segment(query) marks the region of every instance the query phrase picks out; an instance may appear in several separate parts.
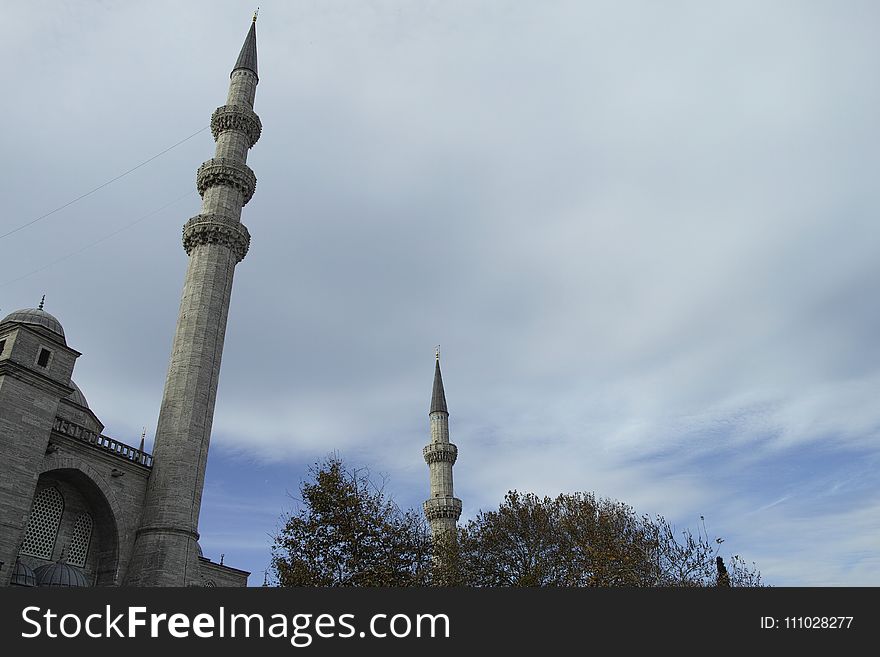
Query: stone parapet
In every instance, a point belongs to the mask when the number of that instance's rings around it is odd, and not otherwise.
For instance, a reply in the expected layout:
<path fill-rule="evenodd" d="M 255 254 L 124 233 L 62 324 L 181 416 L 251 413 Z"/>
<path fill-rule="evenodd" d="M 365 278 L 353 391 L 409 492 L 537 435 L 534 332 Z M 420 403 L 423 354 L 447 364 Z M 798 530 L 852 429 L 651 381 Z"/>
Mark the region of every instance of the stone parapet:
<path fill-rule="evenodd" d="M 233 252 L 238 263 L 244 258 L 249 248 L 250 236 L 246 227 L 239 222 L 217 214 L 200 214 L 190 219 L 183 227 L 183 246 L 188 256 L 196 246 L 204 244 L 217 244 L 225 246 Z"/>
<path fill-rule="evenodd" d="M 127 461 L 141 465 L 147 468 L 153 468 L 153 455 L 135 448 L 122 442 L 97 433 L 61 417 L 56 417 L 52 429 L 55 432 L 75 439 L 81 443 L 88 445 Z"/>
<path fill-rule="evenodd" d="M 431 443 L 423 448 L 423 457 L 427 464 L 442 462 L 446 462 L 453 464 L 457 461 L 458 450 L 456 445 L 451 443 Z"/>
<path fill-rule="evenodd" d="M 244 163 L 228 158 L 212 158 L 201 165 L 197 172 L 197 187 L 199 194 L 203 196 L 208 188 L 218 185 L 223 185 L 234 188 L 242 194 L 243 204 L 247 204 L 254 194 L 256 186 L 256 177 L 252 170 Z"/>
<path fill-rule="evenodd" d="M 457 521 L 461 514 L 462 510 L 462 503 L 460 499 L 452 497 L 438 497 L 426 500 L 423 505 L 424 510 L 426 517 L 429 522 L 435 520 L 446 518 Z"/>
<path fill-rule="evenodd" d="M 230 130 L 236 130 L 246 135 L 249 141 L 249 147 L 253 147 L 260 137 L 262 128 L 260 119 L 257 114 L 248 108 L 240 105 L 225 105 L 217 108 L 212 115 L 210 125 L 215 142 L 223 131 Z"/>

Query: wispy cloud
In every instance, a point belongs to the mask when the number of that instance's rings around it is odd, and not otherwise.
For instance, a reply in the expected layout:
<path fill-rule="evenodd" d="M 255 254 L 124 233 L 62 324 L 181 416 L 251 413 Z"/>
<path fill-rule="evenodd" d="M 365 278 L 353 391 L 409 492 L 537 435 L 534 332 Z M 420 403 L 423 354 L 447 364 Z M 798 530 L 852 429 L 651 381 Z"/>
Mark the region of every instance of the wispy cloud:
<path fill-rule="evenodd" d="M 773 583 L 880 583 L 880 568 L 870 546 L 876 537 L 878 478 L 859 464 L 877 463 L 880 310 L 872 300 L 879 274 L 876 180 L 880 90 L 868 62 L 878 61 L 877 7 L 870 3 L 663 5 L 648 3 L 336 2 L 268 4 L 259 27 L 261 81 L 256 104 L 265 132 L 249 157 L 260 183 L 242 218 L 254 236 L 250 254 L 237 268 L 215 422 L 203 521 L 203 544 L 237 544 L 256 562 L 256 533 L 313 461 L 333 450 L 389 475 L 399 501 L 416 506 L 428 487 L 420 450 L 425 440 L 433 345 L 442 343 L 454 441 L 461 447 L 455 482 L 468 514 L 497 503 L 505 490 L 594 490 L 690 526 L 702 514 Z M 11 226 L 56 207 L 200 128 L 225 97 L 227 77 L 250 16 L 235 2 L 25 8 L 0 27 L 0 52 L 29 65 L 7 70 L 7 88 L 15 91 L 0 146 L 13 166 L 0 182 Z M 196 197 L 62 264 L 3 288 L 2 312 L 36 303 L 42 293 L 81 356 L 74 375 L 111 435 L 136 442 L 144 425 L 155 426 L 187 256 L 179 246 L 180 225 L 199 210 Z M 214 146 L 206 133 L 77 205 L 6 239 L 3 279 L 92 242 L 180 194 Z"/>

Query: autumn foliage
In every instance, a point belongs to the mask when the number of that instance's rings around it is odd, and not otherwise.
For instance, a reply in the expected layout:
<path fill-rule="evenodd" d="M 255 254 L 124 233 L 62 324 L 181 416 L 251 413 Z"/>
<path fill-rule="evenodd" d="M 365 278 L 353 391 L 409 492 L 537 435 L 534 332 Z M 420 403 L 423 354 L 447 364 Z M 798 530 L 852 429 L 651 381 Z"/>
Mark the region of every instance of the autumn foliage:
<path fill-rule="evenodd" d="M 430 583 L 432 562 L 430 536 L 422 515 L 413 511 L 402 512 L 371 480 L 367 470 L 347 470 L 339 458 L 331 457 L 311 469 L 312 480 L 301 485 L 301 503 L 298 512 L 288 515 L 274 538 L 272 565 L 274 578 L 280 586 L 379 586 L 396 587 L 426 585 Z"/>
<path fill-rule="evenodd" d="M 737 556 L 730 557 L 728 570 L 719 554 L 722 538 L 710 539 L 704 527 L 696 536 L 688 530 L 675 531 L 663 517 L 638 516 L 627 504 L 586 493 L 562 494 L 554 498 L 510 491 L 497 510 L 481 511 L 454 534 L 433 542 L 421 511 L 401 511 L 384 493 L 383 487 L 374 485 L 365 470 L 350 470 L 335 456 L 311 468 L 312 480 L 302 485 L 300 510 L 286 517 L 273 542 L 273 576 L 280 586 L 403 586 L 538 587 L 545 586 L 584 587 L 600 586 L 655 587 L 760 586 L 760 573 Z"/>
<path fill-rule="evenodd" d="M 444 583 L 471 586 L 554 586 L 577 587 L 610 586 L 650 587 L 661 586 L 692 587 L 715 586 L 718 582 L 717 563 L 718 543 L 701 534 L 695 535 L 687 530 L 677 533 L 662 516 L 655 519 L 637 515 L 631 507 L 619 501 L 597 498 L 591 493 L 563 494 L 553 498 L 510 491 L 497 511 L 481 512 L 461 528 L 455 540 L 440 546 L 442 568 L 434 575 Z M 760 574 L 735 555 L 727 579 L 733 586 L 760 586 Z"/>

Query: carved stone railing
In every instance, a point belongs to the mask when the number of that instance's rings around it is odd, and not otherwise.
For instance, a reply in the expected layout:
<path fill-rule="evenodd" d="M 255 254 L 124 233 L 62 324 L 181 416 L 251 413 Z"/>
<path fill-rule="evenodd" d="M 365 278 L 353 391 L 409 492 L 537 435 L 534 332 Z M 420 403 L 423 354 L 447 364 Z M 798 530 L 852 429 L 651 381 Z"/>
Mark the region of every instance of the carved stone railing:
<path fill-rule="evenodd" d="M 248 250 L 250 242 L 250 236 L 246 227 L 242 224 L 221 215 L 213 214 L 200 214 L 190 219 L 183 227 L 183 245 L 188 256 L 196 246 L 204 244 L 219 244 L 227 247 L 232 251 L 238 263 L 244 258 Z"/>
<path fill-rule="evenodd" d="M 92 431 L 87 428 L 60 417 L 56 417 L 53 426 L 53 431 L 72 438 L 123 459 L 150 468 L 153 464 L 153 455 L 116 440 Z"/>
<path fill-rule="evenodd" d="M 438 498 L 431 498 L 425 501 L 423 505 L 424 511 L 428 521 L 444 518 L 448 518 L 457 521 L 461 514 L 462 508 L 462 502 L 458 498 L 450 497 L 442 497 Z"/>
<path fill-rule="evenodd" d="M 211 129 L 215 142 L 223 131 L 230 130 L 236 130 L 245 134 L 249 141 L 249 147 L 253 147 L 260 137 L 262 127 L 259 117 L 249 108 L 239 105 L 224 105 L 216 109 L 211 118 Z"/>
<path fill-rule="evenodd" d="M 447 462 L 453 464 L 456 462 L 458 452 L 457 445 L 450 443 L 431 443 L 423 448 L 423 455 L 427 464 L 439 462 Z"/>
<path fill-rule="evenodd" d="M 204 162 L 197 170 L 197 189 L 199 193 L 203 197 L 208 188 L 219 185 L 224 185 L 238 190 L 243 195 L 243 205 L 247 204 L 254 194 L 257 182 L 255 174 L 246 164 L 230 158 L 213 158 Z"/>

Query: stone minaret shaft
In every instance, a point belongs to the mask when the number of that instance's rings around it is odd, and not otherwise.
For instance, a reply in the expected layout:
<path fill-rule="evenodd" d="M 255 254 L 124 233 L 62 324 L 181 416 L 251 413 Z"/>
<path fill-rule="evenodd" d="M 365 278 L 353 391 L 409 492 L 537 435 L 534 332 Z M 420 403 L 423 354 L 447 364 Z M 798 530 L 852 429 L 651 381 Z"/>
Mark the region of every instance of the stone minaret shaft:
<path fill-rule="evenodd" d="M 251 236 L 240 220 L 242 208 L 253 195 L 257 180 L 246 162 L 248 151 L 260 137 L 262 123 L 252 109 L 258 82 L 255 17 L 233 70 L 226 104 L 218 108 L 211 117 L 211 129 L 216 142 L 216 156 L 202 164 L 197 171 L 197 188 L 202 198 L 201 212 L 183 226 L 183 245 L 189 259 L 154 445 L 154 465 L 148 484 L 143 515 L 124 583 L 135 586 L 182 586 L 200 583 L 198 558 L 198 520 L 235 265 L 247 254 Z"/>
<path fill-rule="evenodd" d="M 442 379 L 438 353 L 436 362 L 431 404 L 429 413 L 430 423 L 431 441 L 423 450 L 424 458 L 429 467 L 430 485 L 430 498 L 425 501 L 424 510 L 431 527 L 432 534 L 435 538 L 448 531 L 454 531 L 462 509 L 462 501 L 454 497 L 453 484 L 453 466 L 457 458 L 458 448 L 449 441 L 448 413 Z"/>

